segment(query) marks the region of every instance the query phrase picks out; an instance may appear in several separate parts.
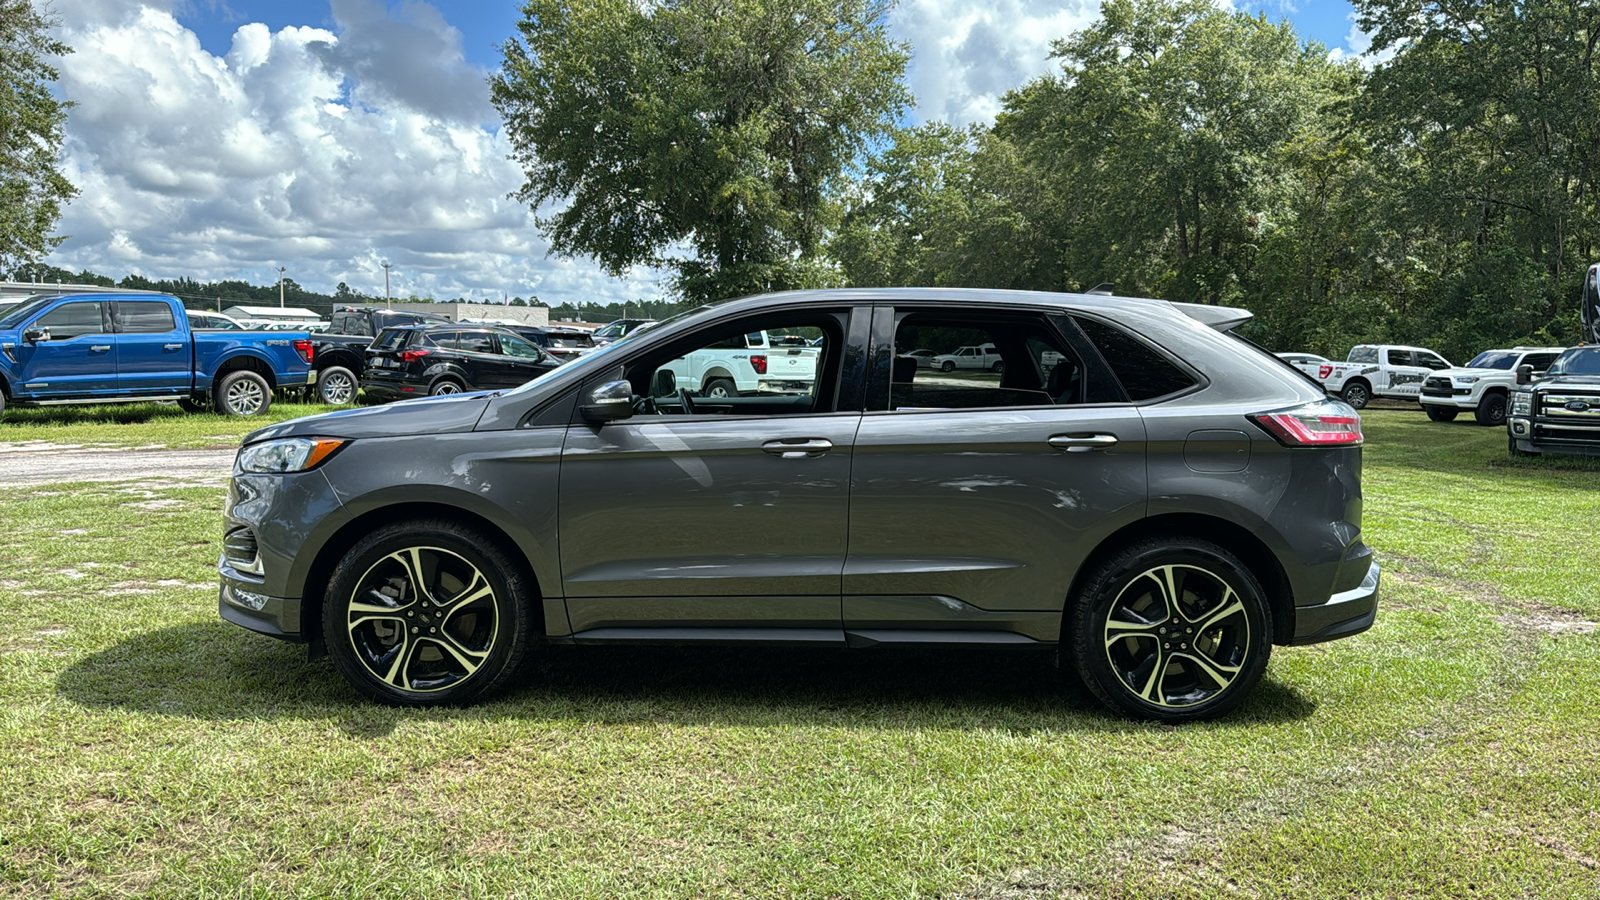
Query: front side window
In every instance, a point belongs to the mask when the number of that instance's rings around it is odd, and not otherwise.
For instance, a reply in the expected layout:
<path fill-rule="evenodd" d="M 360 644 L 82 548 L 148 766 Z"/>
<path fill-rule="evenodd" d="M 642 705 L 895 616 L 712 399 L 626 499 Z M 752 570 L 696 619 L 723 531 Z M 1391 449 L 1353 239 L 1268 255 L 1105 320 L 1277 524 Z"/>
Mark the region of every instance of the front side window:
<path fill-rule="evenodd" d="M 1529 365 L 1536 371 L 1543 371 L 1547 369 L 1554 360 L 1558 354 L 1552 353 L 1536 353 L 1534 354 L 1528 354 L 1523 360 L 1522 364 Z"/>
<path fill-rule="evenodd" d="M 51 340 L 65 340 L 88 334 L 103 334 L 105 330 L 102 320 L 101 303 L 94 301 L 67 303 L 47 313 L 35 322 L 34 327 L 48 329 Z"/>
<path fill-rule="evenodd" d="M 803 311 L 761 320 L 761 327 L 730 332 L 718 329 L 679 348 L 673 358 L 642 361 L 629 368 L 629 378 L 652 411 L 667 414 L 723 415 L 786 415 L 831 410 L 844 329 L 838 319 L 826 314 Z M 768 339 L 768 334 L 784 336 L 782 342 Z"/>
<path fill-rule="evenodd" d="M 1420 365 L 1435 371 L 1450 368 L 1450 364 L 1442 358 L 1434 354 L 1426 352 L 1418 352 L 1416 355 Z"/>
<path fill-rule="evenodd" d="M 1393 349 L 1387 350 L 1387 364 L 1391 366 L 1410 366 L 1415 365 L 1411 351 Z"/>
<path fill-rule="evenodd" d="M 171 307 L 166 303 L 151 301 L 121 301 L 117 307 L 120 330 L 125 333 L 169 333 L 177 330 Z"/>
<path fill-rule="evenodd" d="M 508 334 L 500 334 L 499 338 L 502 354 L 512 357 L 537 361 L 543 357 L 540 350 L 531 343 L 519 337 Z"/>

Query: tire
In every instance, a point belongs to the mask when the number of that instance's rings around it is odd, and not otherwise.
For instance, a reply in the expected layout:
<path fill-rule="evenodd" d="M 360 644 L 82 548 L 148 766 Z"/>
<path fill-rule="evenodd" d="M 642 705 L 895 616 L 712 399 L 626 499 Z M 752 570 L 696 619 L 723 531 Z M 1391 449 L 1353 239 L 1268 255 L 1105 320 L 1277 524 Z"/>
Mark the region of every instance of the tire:
<path fill-rule="evenodd" d="M 359 386 L 356 376 L 347 367 L 335 366 L 327 369 L 319 370 L 316 391 L 317 398 L 323 403 L 333 405 L 346 405 L 354 402 Z"/>
<path fill-rule="evenodd" d="M 428 392 L 429 396 L 441 396 L 461 393 L 464 389 L 461 383 L 451 378 L 440 378 L 431 385 Z"/>
<path fill-rule="evenodd" d="M 739 396 L 736 383 L 733 379 L 724 377 L 717 377 L 706 380 L 700 395 L 705 398 L 727 398 Z"/>
<path fill-rule="evenodd" d="M 0 416 L 3 416 L 6 403 L 6 397 L 3 391 L 0 391 Z"/>
<path fill-rule="evenodd" d="M 227 374 L 215 385 L 212 395 L 213 406 L 219 411 L 232 416 L 247 417 L 265 413 L 270 407 L 272 400 L 272 392 L 266 380 L 257 373 L 247 370 L 237 370 Z"/>
<path fill-rule="evenodd" d="M 1365 382 L 1360 380 L 1346 384 L 1340 395 L 1342 400 L 1357 410 L 1364 409 L 1371 398 L 1370 386 Z"/>
<path fill-rule="evenodd" d="M 1478 424 L 1488 426 L 1504 426 L 1506 417 L 1508 400 L 1506 394 L 1500 391 L 1492 391 L 1482 398 L 1474 412 L 1474 418 Z"/>
<path fill-rule="evenodd" d="M 991 371 L 995 373 L 1002 373 L 1004 368 L 1004 361 L 998 361 L 991 366 Z"/>
<path fill-rule="evenodd" d="M 1456 419 L 1459 412 L 1458 408 L 1432 405 L 1425 405 L 1424 409 L 1429 419 L 1435 422 L 1450 422 Z"/>
<path fill-rule="evenodd" d="M 1236 709 L 1260 679 L 1271 655 L 1272 613 L 1257 579 L 1235 556 L 1217 545 L 1193 538 L 1175 536 L 1140 540 L 1113 555 L 1094 569 L 1072 601 L 1069 611 L 1074 664 L 1086 687 L 1110 708 L 1131 717 L 1168 722 L 1185 722 L 1214 718 Z"/>
<path fill-rule="evenodd" d="M 954 361 L 946 360 L 940 366 L 940 371 L 947 373 L 954 371 L 955 367 Z"/>
<path fill-rule="evenodd" d="M 497 542 L 465 526 L 443 520 L 397 522 L 378 529 L 354 545 L 333 570 L 322 607 L 323 636 L 336 669 L 361 694 L 380 703 L 403 706 L 431 706 L 471 702 L 503 688 L 513 677 L 527 650 L 531 616 L 532 589 L 521 569 Z"/>

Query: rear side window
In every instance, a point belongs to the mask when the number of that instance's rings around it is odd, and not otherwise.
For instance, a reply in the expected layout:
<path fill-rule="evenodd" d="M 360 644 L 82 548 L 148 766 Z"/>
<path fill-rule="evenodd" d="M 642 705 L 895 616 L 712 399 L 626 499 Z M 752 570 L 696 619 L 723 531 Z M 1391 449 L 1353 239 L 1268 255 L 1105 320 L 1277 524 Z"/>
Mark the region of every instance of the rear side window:
<path fill-rule="evenodd" d="M 398 329 L 385 329 L 374 341 L 372 346 L 376 348 L 393 350 L 402 346 L 411 332 Z"/>
<path fill-rule="evenodd" d="M 170 333 L 177 329 L 170 305 L 165 303 L 149 301 L 122 301 L 117 306 L 122 333 Z"/>
<path fill-rule="evenodd" d="M 1530 365 L 1535 371 L 1542 371 L 1548 368 L 1558 354 L 1552 353 L 1540 353 L 1536 354 L 1529 354 L 1523 359 L 1522 364 Z"/>
<path fill-rule="evenodd" d="M 368 316 L 360 313 L 351 312 L 335 314 L 330 329 L 330 333 L 367 336 L 371 335 L 370 320 Z"/>
<path fill-rule="evenodd" d="M 1387 350 L 1387 364 L 1393 366 L 1408 366 L 1415 365 L 1413 355 L 1410 351 L 1394 349 Z"/>
<path fill-rule="evenodd" d="M 464 332 L 459 334 L 458 347 L 462 351 L 493 354 L 497 352 L 493 336 L 487 332 Z"/>
<path fill-rule="evenodd" d="M 1075 321 L 1098 350 L 1122 385 L 1130 400 L 1137 401 L 1157 398 L 1190 388 L 1197 383 L 1192 377 L 1152 348 L 1120 329 L 1094 319 L 1073 316 Z"/>
<path fill-rule="evenodd" d="M 417 343 L 426 343 L 444 349 L 457 349 L 458 332 L 446 332 L 427 334 L 417 332 Z"/>

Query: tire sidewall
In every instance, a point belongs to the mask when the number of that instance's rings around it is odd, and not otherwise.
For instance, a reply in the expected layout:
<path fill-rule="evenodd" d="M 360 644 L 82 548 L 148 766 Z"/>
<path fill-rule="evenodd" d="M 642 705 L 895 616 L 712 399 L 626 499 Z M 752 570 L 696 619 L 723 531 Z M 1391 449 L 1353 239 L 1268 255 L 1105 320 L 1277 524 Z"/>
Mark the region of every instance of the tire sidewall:
<path fill-rule="evenodd" d="M 1481 400 L 1474 416 L 1480 424 L 1491 426 L 1504 426 L 1507 408 L 1507 396 L 1497 391 L 1487 395 Z"/>
<path fill-rule="evenodd" d="M 266 413 L 271 406 L 272 398 L 272 390 L 265 378 L 254 372 L 247 370 L 236 370 L 225 375 L 217 384 L 213 393 L 213 406 L 221 413 L 236 417 L 250 417 Z M 227 396 L 232 384 L 245 380 L 253 380 L 262 392 L 261 406 L 253 412 L 248 413 L 238 412 L 228 403 Z"/>
<path fill-rule="evenodd" d="M 1354 383 L 1346 386 L 1341 393 L 1341 398 L 1352 407 L 1359 410 L 1365 408 L 1371 398 L 1370 389 L 1363 383 Z"/>
<path fill-rule="evenodd" d="M 523 575 L 496 543 L 470 530 L 447 522 L 419 522 L 388 525 L 365 537 L 347 552 L 333 571 L 322 603 L 321 622 L 324 642 L 336 669 L 357 691 L 370 698 L 390 705 L 427 706 L 467 703 L 503 686 L 525 655 L 530 618 Z M 484 664 L 466 680 L 438 691 L 416 692 L 397 689 L 372 675 L 360 660 L 349 636 L 348 608 L 353 592 L 372 567 L 389 554 L 411 547 L 432 547 L 455 553 L 479 569 L 493 589 L 498 620 L 495 641 Z"/>
<path fill-rule="evenodd" d="M 1148 539 L 1132 545 L 1100 565 L 1081 588 L 1070 609 L 1074 663 L 1087 687 L 1108 706 L 1133 717 L 1170 722 L 1194 721 L 1214 718 L 1234 710 L 1247 698 L 1266 670 L 1272 647 L 1272 615 L 1260 582 L 1237 558 L 1220 547 L 1194 538 Z M 1238 677 L 1218 695 L 1191 707 L 1166 707 L 1143 700 L 1122 682 L 1106 655 L 1102 633 L 1112 605 L 1126 587 L 1145 572 L 1162 565 L 1184 565 L 1204 569 L 1224 581 L 1242 601 L 1250 631 L 1250 645 Z"/>
<path fill-rule="evenodd" d="M 429 388 L 429 396 L 447 396 L 464 392 L 465 390 L 464 386 L 451 377 L 443 377 L 435 381 Z M 454 390 L 440 390 L 443 385 L 448 385 L 454 388 Z"/>
<path fill-rule="evenodd" d="M 722 377 L 716 377 L 708 380 L 702 393 L 704 397 L 723 398 L 732 397 L 737 392 L 735 383 L 730 379 Z M 714 392 L 720 387 L 724 391 L 720 396 Z"/>
<path fill-rule="evenodd" d="M 317 386 L 317 399 L 324 403 L 332 405 L 344 405 L 354 403 L 359 389 L 358 380 L 352 371 L 345 367 L 339 366 L 334 366 L 319 372 Z M 349 398 L 340 401 L 330 400 L 327 396 L 327 382 L 332 379 L 342 377 L 349 385 Z"/>

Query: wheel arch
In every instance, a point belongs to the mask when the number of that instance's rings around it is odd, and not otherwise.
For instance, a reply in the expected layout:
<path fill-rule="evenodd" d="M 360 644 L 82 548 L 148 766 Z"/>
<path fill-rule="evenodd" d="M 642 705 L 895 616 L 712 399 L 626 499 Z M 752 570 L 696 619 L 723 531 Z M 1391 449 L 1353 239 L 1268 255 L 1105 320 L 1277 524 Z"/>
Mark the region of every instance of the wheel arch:
<path fill-rule="evenodd" d="M 545 595 L 537 573 L 523 546 L 490 518 L 456 504 L 434 501 L 406 501 L 379 506 L 365 511 L 343 524 L 324 541 L 306 570 L 300 589 L 302 608 L 301 621 L 314 656 L 325 653 L 321 628 L 322 607 L 331 575 L 341 559 L 364 537 L 379 527 L 403 521 L 428 519 L 449 521 L 476 530 L 496 543 L 522 571 L 533 591 L 531 614 L 537 634 L 543 636 L 547 631 L 541 602 Z"/>
<path fill-rule="evenodd" d="M 723 378 L 731 380 L 735 380 L 732 372 L 721 365 L 715 367 L 702 374 L 701 385 L 704 386 L 714 379 Z"/>
<path fill-rule="evenodd" d="M 1238 524 L 1227 519 L 1202 514 L 1173 513 L 1152 516 L 1130 523 L 1103 539 L 1078 568 L 1067 595 L 1067 604 L 1071 603 L 1083 584 L 1102 562 L 1126 546 L 1141 539 L 1172 536 L 1199 539 L 1216 544 L 1234 555 L 1256 576 L 1267 596 L 1273 619 L 1273 643 L 1283 644 L 1292 639 L 1295 619 L 1293 586 L 1275 553 L 1257 536 Z M 1064 633 L 1061 638 L 1064 645 L 1070 639 Z M 1068 617 L 1063 616 L 1064 628 Z"/>
<path fill-rule="evenodd" d="M 218 365 L 212 376 L 212 385 L 218 384 L 226 375 L 239 370 L 249 370 L 261 376 L 265 379 L 270 390 L 277 390 L 276 376 L 269 364 L 260 358 L 247 354 L 240 354 L 228 358 Z"/>

